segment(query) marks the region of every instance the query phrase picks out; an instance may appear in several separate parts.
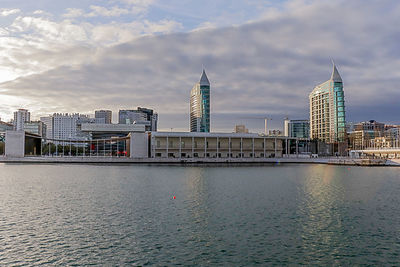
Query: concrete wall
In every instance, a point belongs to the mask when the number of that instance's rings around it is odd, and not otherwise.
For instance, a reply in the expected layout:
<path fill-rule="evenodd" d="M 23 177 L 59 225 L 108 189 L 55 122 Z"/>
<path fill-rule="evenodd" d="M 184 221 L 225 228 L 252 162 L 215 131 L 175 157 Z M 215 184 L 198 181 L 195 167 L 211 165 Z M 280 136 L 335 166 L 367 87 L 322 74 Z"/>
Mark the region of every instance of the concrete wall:
<path fill-rule="evenodd" d="M 148 156 L 148 133 L 132 132 L 130 134 L 130 158 L 147 158 Z"/>
<path fill-rule="evenodd" d="M 23 131 L 6 131 L 5 142 L 5 156 L 8 157 L 24 157 L 25 153 L 25 132 Z"/>

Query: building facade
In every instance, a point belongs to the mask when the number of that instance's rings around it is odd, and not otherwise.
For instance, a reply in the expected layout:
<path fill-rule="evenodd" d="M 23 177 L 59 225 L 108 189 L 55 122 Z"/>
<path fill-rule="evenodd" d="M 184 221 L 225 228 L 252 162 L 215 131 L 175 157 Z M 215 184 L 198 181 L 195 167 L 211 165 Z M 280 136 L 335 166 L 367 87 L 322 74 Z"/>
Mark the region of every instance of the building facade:
<path fill-rule="evenodd" d="M 137 110 L 120 110 L 119 113 L 119 124 L 141 124 L 145 125 L 146 129 L 146 131 L 157 131 L 158 118 L 158 114 L 156 113 L 151 109 L 144 108 L 138 107 Z"/>
<path fill-rule="evenodd" d="M 96 123 L 96 121 L 104 121 L 101 119 L 90 118 L 88 115 L 79 114 L 79 113 L 72 114 L 64 113 L 66 114 L 58 113 L 54 113 L 53 115 L 45 117 L 41 117 L 40 120 L 42 122 L 46 125 L 46 138 L 50 139 L 63 140 L 85 140 L 89 138 L 89 136 L 81 132 L 80 128 L 83 123 Z"/>
<path fill-rule="evenodd" d="M 190 96 L 190 132 L 210 132 L 210 83 L 204 69 L 199 83 L 195 84 L 191 91 Z"/>
<path fill-rule="evenodd" d="M 104 123 L 107 124 L 111 124 L 112 122 L 112 111 L 110 110 L 98 110 L 96 111 L 95 112 L 95 118 L 98 119 L 104 119 Z"/>
<path fill-rule="evenodd" d="M 283 153 L 283 144 L 285 139 L 281 137 L 268 137 L 256 134 L 219 133 L 205 133 L 197 132 L 193 133 L 181 132 L 159 132 L 155 133 L 151 133 L 151 150 L 150 157 L 155 158 L 261 158 L 282 157 Z"/>
<path fill-rule="evenodd" d="M 44 138 L 46 137 L 46 124 L 45 124 L 41 121 L 33 121 L 31 122 L 26 122 L 24 125 L 24 131 L 30 133 L 35 134 Z"/>
<path fill-rule="evenodd" d="M 25 122 L 29 122 L 30 120 L 30 113 L 28 110 L 24 109 L 18 109 L 18 111 L 14 112 L 14 120 L 13 122 L 14 130 L 19 131 L 24 130 L 24 126 Z"/>
<path fill-rule="evenodd" d="M 331 77 L 329 80 L 315 87 L 309 96 L 310 114 L 310 138 L 319 140 L 328 143 L 335 143 L 344 142 L 346 139 L 346 127 L 345 106 L 343 86 L 343 81 L 334 63 Z"/>
<path fill-rule="evenodd" d="M 309 138 L 310 136 L 310 128 L 309 121 L 307 120 L 293 120 L 285 119 L 284 124 L 284 136 L 291 137 L 305 138 Z"/>

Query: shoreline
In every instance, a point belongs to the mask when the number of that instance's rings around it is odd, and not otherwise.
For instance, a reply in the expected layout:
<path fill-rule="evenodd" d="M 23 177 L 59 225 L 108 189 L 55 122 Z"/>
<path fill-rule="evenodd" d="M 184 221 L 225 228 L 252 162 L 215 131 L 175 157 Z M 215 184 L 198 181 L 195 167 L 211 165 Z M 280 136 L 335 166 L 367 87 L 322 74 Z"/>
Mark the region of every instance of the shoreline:
<path fill-rule="evenodd" d="M 128 158 L 106 157 L 25 157 L 21 158 L 5 157 L 0 157 L 0 163 L 16 163 L 39 164 L 123 164 L 137 164 L 160 165 L 200 166 L 205 165 L 237 165 L 255 166 L 266 165 L 293 164 L 322 164 L 331 165 L 354 166 L 396 166 L 400 167 L 400 159 L 365 159 L 343 158 L 330 157 L 324 158 L 303 158 L 299 157 L 275 158 L 200 158 Z"/>

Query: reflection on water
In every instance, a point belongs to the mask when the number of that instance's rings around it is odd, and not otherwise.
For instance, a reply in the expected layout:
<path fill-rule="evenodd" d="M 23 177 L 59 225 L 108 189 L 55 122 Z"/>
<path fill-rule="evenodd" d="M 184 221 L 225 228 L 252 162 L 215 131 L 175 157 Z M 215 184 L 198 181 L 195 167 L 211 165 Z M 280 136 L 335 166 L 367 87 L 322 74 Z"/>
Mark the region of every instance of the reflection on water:
<path fill-rule="evenodd" d="M 307 170 L 303 187 L 302 200 L 299 204 L 299 209 L 301 221 L 302 232 L 301 236 L 302 240 L 302 248 L 307 262 L 307 258 L 312 258 L 316 255 L 324 251 L 329 259 L 324 259 L 324 261 L 328 260 L 333 264 L 335 261 L 335 255 L 339 255 L 341 245 L 347 243 L 343 234 L 342 222 L 343 218 L 343 214 L 341 214 L 344 198 L 345 189 L 341 183 L 341 169 L 337 168 L 333 168 L 321 165 L 313 165 Z"/>
<path fill-rule="evenodd" d="M 399 265 L 400 251 L 400 168 L 369 168 L 314 165 L 288 165 L 260 167 L 174 167 L 167 166 L 35 165 L 0 164 L 0 265 L 129 265 L 245 266 L 288 265 Z"/>

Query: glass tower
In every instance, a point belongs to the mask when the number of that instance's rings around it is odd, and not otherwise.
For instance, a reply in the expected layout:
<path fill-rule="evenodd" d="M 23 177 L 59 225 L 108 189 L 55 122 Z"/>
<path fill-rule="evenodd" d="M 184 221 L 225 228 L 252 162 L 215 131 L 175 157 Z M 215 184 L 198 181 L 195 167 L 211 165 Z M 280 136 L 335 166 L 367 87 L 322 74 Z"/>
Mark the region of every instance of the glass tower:
<path fill-rule="evenodd" d="M 190 132 L 210 132 L 210 84 L 204 69 L 199 83 L 195 84 L 191 91 L 190 98 Z"/>
<path fill-rule="evenodd" d="M 342 79 L 334 63 L 333 64 L 333 69 L 331 77 L 329 80 L 315 87 L 309 96 L 310 112 L 310 139 L 317 139 L 329 143 L 344 142 L 346 137 L 346 128 L 344 96 L 343 85 Z"/>

